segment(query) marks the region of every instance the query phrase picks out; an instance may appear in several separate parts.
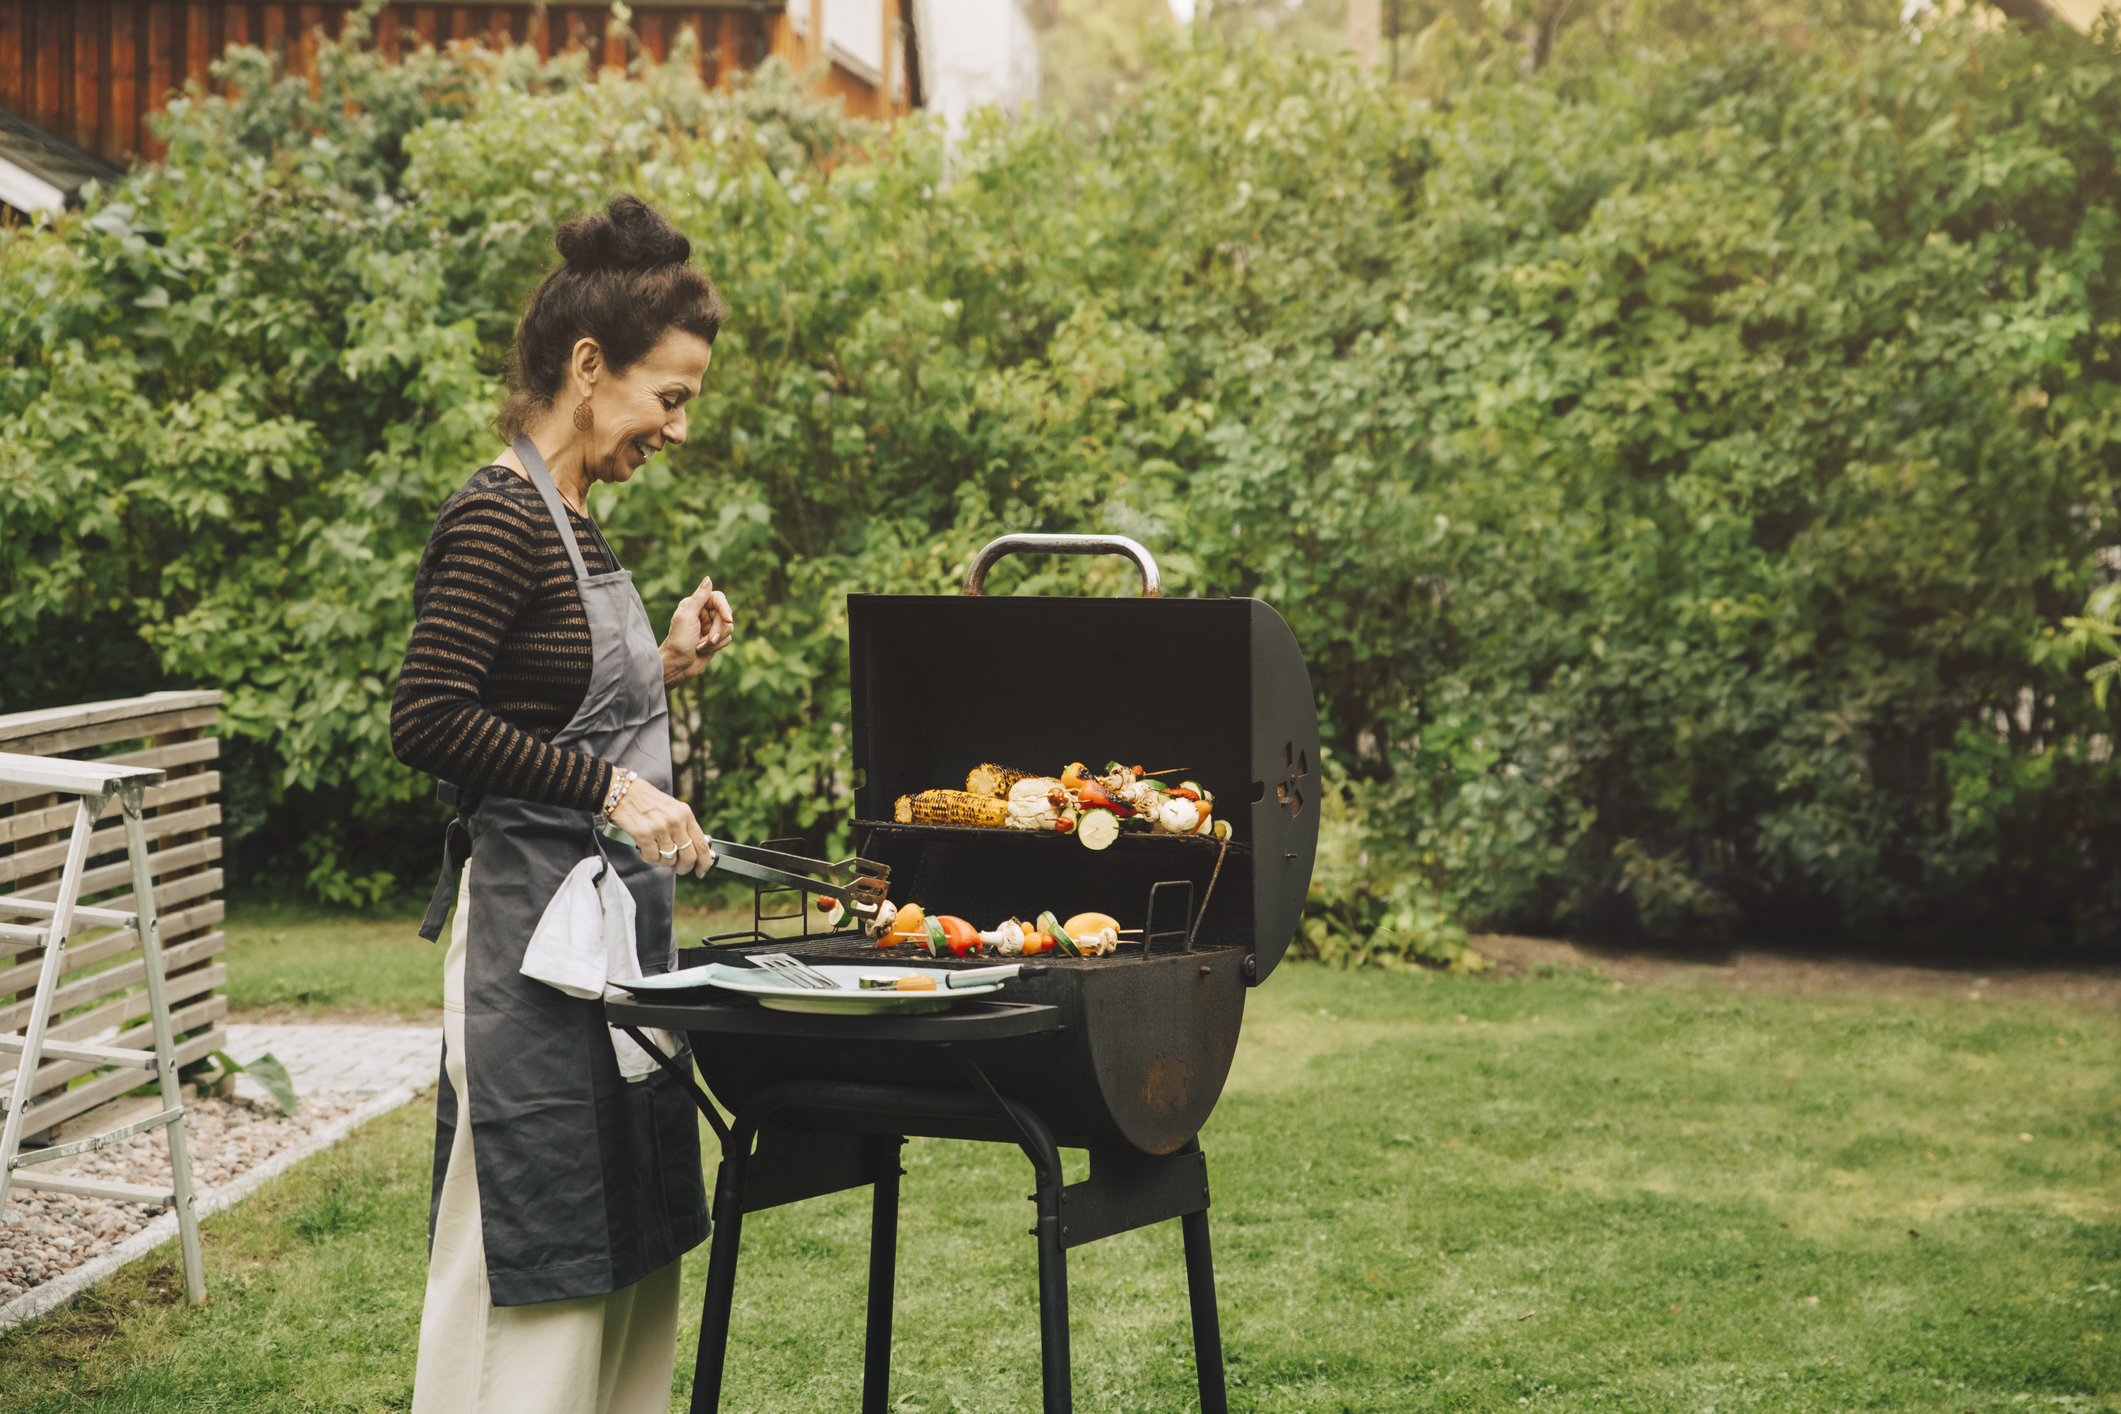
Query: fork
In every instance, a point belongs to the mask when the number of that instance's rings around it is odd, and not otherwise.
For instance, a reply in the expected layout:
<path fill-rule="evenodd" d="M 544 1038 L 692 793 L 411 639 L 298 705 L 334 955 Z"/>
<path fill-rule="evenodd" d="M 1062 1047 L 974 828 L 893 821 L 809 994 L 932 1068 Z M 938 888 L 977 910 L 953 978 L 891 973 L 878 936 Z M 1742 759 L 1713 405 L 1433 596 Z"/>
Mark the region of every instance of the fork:
<path fill-rule="evenodd" d="M 838 983 L 788 954 L 753 954 L 751 960 L 794 986 L 807 989 L 840 990 Z"/>

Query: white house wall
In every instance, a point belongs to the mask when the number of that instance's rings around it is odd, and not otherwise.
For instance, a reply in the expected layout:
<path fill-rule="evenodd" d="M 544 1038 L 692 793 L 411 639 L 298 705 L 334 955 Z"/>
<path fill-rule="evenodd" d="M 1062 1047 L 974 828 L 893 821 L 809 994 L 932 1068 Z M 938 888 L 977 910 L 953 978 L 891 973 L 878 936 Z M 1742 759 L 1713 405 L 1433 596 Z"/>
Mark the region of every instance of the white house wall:
<path fill-rule="evenodd" d="M 989 105 L 1011 113 L 1037 101 L 1042 73 L 1037 33 L 1019 0 L 912 0 L 925 108 L 943 115 L 952 131 L 962 131 L 968 113 Z"/>

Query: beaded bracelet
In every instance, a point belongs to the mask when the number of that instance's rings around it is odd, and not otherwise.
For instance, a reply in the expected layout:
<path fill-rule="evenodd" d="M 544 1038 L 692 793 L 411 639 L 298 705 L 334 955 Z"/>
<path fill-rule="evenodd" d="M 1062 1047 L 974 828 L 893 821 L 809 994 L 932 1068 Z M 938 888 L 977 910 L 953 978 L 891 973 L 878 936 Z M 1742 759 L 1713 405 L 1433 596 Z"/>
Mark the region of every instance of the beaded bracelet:
<path fill-rule="evenodd" d="M 601 818 L 607 821 L 611 819 L 633 783 L 639 779 L 638 773 L 622 768 L 614 771 L 614 780 L 602 809 L 599 813 Z"/>

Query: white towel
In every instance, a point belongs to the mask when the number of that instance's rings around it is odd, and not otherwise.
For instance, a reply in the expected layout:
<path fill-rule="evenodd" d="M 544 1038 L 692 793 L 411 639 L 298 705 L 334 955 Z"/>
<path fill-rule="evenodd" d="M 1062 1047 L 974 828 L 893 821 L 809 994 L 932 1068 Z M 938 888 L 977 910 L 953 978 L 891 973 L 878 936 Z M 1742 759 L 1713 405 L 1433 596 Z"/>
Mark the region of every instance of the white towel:
<path fill-rule="evenodd" d="M 642 976 L 635 947 L 636 906 L 628 889 L 600 854 L 582 859 L 561 883 L 534 931 L 520 968 L 521 974 L 582 999 L 605 997 L 608 984 L 639 980 Z M 646 1078 L 658 1068 L 654 1059 L 620 1030 L 609 1029 L 622 1077 L 630 1082 Z M 667 1032 L 651 1029 L 643 1032 L 666 1055 L 675 1055 L 678 1043 Z"/>
<path fill-rule="evenodd" d="M 629 1084 L 646 1079 L 658 1070 L 658 1063 L 626 1034 L 616 1028 L 610 1028 L 610 1034 L 621 1075 Z M 642 1035 L 666 1056 L 674 1056 L 679 1048 L 675 1037 L 666 1030 L 658 1028 L 641 1028 Z"/>

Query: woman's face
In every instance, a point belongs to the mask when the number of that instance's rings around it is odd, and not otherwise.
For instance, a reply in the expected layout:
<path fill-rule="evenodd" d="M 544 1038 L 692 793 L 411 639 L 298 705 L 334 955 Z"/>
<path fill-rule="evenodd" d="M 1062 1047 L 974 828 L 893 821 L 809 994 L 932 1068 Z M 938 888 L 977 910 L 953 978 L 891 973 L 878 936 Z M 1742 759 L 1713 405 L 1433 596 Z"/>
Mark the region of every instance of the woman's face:
<path fill-rule="evenodd" d="M 596 379 L 589 399 L 594 423 L 584 436 L 584 466 L 591 482 L 625 483 L 652 454 L 666 446 L 686 441 L 688 402 L 697 395 L 711 360 L 711 346 L 692 333 L 673 329 L 622 376 L 605 375 Z"/>

